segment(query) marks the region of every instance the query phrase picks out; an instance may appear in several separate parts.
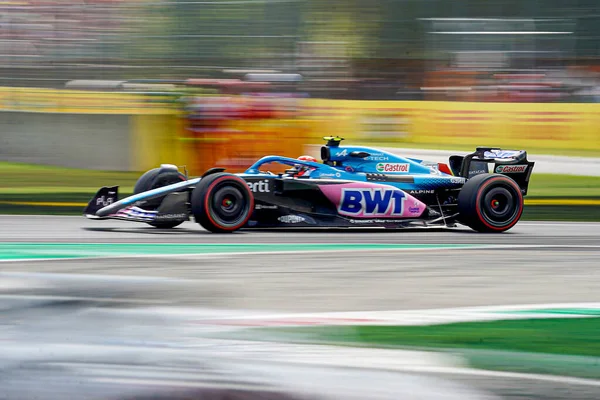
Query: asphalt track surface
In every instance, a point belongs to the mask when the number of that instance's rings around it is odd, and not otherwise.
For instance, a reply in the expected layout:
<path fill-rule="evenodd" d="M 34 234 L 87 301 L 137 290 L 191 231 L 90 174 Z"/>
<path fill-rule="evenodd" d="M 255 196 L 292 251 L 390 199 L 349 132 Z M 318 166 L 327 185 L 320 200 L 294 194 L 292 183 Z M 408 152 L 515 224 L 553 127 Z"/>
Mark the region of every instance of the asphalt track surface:
<path fill-rule="evenodd" d="M 596 302 L 600 300 L 600 284 L 597 269 L 600 264 L 600 224 L 521 222 L 508 233 L 487 235 L 475 233 L 466 228 L 441 230 L 373 230 L 369 229 L 241 231 L 233 234 L 220 235 L 208 233 L 191 221 L 173 230 L 160 230 L 140 224 L 115 221 L 93 221 L 78 217 L 0 216 L 0 242 L 171 243 L 354 243 L 467 244 L 502 245 L 500 249 L 379 251 L 349 253 L 277 254 L 254 254 L 215 256 L 142 257 L 14 262 L 2 264 L 2 271 L 35 272 L 177 278 L 191 279 L 196 283 L 193 290 L 163 291 L 155 295 L 174 303 L 206 307 L 298 312 L 383 310 L 567 302 Z M 600 387 L 564 383 L 483 377 L 453 376 L 452 379 L 493 393 L 507 399 L 589 399 L 600 398 Z"/>
<path fill-rule="evenodd" d="M 597 271 L 600 258 L 600 224 L 570 223 L 520 223 L 512 230 L 503 234 L 478 234 L 468 229 L 426 230 L 378 230 L 356 229 L 314 231 L 282 230 L 237 232 L 233 234 L 214 234 L 204 231 L 196 223 L 188 222 L 173 230 L 161 230 L 141 224 L 118 221 L 92 221 L 79 217 L 41 217 L 1 216 L 0 242 L 228 243 L 360 243 L 469 244 L 502 245 L 501 249 L 373 251 L 347 253 L 255 254 L 216 256 L 179 256 L 172 258 L 124 258 L 59 261 L 35 261 L 4 264 L 2 271 L 82 273 L 88 274 L 161 277 L 191 279 L 197 282 L 197 290 L 192 293 L 178 292 L 175 301 L 193 305 L 227 308 L 301 312 L 383 310 L 564 302 L 592 302 L 600 300 L 600 283 Z"/>
<path fill-rule="evenodd" d="M 106 242 L 163 243 L 310 243 L 460 243 L 558 245 L 600 245 L 600 223 L 544 222 L 520 222 L 512 229 L 502 234 L 481 234 L 464 227 L 444 229 L 420 229 L 384 230 L 377 228 L 319 229 L 295 229 L 249 230 L 239 231 L 232 234 L 215 234 L 205 231 L 196 223 L 189 221 L 172 230 L 156 229 L 145 224 L 113 220 L 89 220 L 82 217 L 1 215 L 0 220 L 0 241 Z"/>

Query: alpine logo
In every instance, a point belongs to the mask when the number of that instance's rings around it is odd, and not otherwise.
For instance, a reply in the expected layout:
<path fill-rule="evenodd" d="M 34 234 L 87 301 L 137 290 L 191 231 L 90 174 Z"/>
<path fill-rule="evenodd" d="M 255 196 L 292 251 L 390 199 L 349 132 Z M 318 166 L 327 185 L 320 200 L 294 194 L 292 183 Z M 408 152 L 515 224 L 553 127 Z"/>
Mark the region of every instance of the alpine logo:
<path fill-rule="evenodd" d="M 269 184 L 269 180 L 260 180 L 262 181 L 251 182 L 247 182 L 247 184 L 250 190 L 255 193 L 257 192 L 262 193 L 269 193 L 270 191 Z"/>
<path fill-rule="evenodd" d="M 384 217 L 385 216 L 401 216 L 404 208 L 405 195 L 402 191 L 390 189 L 378 188 L 361 188 L 359 189 L 343 189 L 340 203 L 338 207 L 338 211 L 341 215 L 354 216 Z"/>
<path fill-rule="evenodd" d="M 496 172 L 505 174 L 510 173 L 523 173 L 527 170 L 527 165 L 501 165 L 496 168 Z"/>
<path fill-rule="evenodd" d="M 347 156 L 347 149 L 343 149 L 345 150 L 339 152 L 335 154 L 335 157 L 340 157 Z"/>
<path fill-rule="evenodd" d="M 435 190 L 432 190 L 421 189 L 417 190 L 413 190 L 407 191 L 411 194 L 431 194 L 435 193 Z"/>
<path fill-rule="evenodd" d="M 303 217 L 295 215 L 286 215 L 278 218 L 279 221 L 285 223 L 298 223 L 303 222 L 306 220 Z"/>
<path fill-rule="evenodd" d="M 377 171 L 380 172 L 409 172 L 410 166 L 410 164 L 406 163 L 378 163 L 376 166 Z"/>

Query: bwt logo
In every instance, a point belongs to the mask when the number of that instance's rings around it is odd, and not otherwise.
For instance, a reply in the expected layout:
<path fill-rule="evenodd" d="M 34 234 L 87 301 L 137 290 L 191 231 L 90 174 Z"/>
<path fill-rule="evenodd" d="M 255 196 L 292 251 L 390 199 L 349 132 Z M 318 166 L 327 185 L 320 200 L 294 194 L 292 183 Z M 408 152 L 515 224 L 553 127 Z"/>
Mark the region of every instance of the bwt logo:
<path fill-rule="evenodd" d="M 348 215 L 355 216 L 359 215 L 370 216 L 379 216 L 402 215 L 406 198 L 404 193 L 397 190 L 375 188 L 367 188 L 363 189 L 343 189 L 341 202 L 338 208 L 338 212 L 343 215 Z"/>
<path fill-rule="evenodd" d="M 251 182 L 247 182 L 247 184 L 250 190 L 255 193 L 257 192 L 264 193 L 270 193 L 269 182 L 268 180 L 260 180 L 262 181 Z"/>

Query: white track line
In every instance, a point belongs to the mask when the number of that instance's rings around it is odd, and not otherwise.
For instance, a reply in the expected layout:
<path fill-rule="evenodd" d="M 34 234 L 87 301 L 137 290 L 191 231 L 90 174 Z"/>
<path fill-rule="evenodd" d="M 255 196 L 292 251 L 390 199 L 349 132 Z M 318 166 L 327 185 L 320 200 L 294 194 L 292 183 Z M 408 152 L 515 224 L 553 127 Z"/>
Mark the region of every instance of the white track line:
<path fill-rule="evenodd" d="M 439 367 L 410 367 L 399 370 L 417 372 L 424 372 L 446 374 L 454 374 L 491 377 L 496 378 L 504 378 L 530 380 L 567 384 L 591 386 L 600 387 L 600 380 L 589 379 L 555 375 L 530 374 L 524 373 L 505 372 L 467 368 Z"/>

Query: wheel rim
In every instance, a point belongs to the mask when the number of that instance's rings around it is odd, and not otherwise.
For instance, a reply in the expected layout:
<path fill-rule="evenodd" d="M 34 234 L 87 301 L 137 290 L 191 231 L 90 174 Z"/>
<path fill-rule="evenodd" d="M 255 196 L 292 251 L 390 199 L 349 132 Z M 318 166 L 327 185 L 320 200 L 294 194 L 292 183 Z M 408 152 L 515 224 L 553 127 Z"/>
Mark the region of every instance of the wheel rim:
<path fill-rule="evenodd" d="M 518 194 L 512 186 L 501 184 L 503 185 L 496 185 L 488 189 L 480 199 L 480 207 L 482 212 L 482 216 L 487 223 L 495 227 L 503 227 L 512 223 L 519 214 L 520 207 Z"/>
<path fill-rule="evenodd" d="M 210 194 L 211 198 L 209 202 L 209 211 L 212 218 L 218 225 L 225 227 L 230 227 L 239 225 L 241 221 L 245 219 L 248 214 L 248 200 L 244 194 L 243 189 L 237 183 L 226 182 L 216 186 Z"/>

